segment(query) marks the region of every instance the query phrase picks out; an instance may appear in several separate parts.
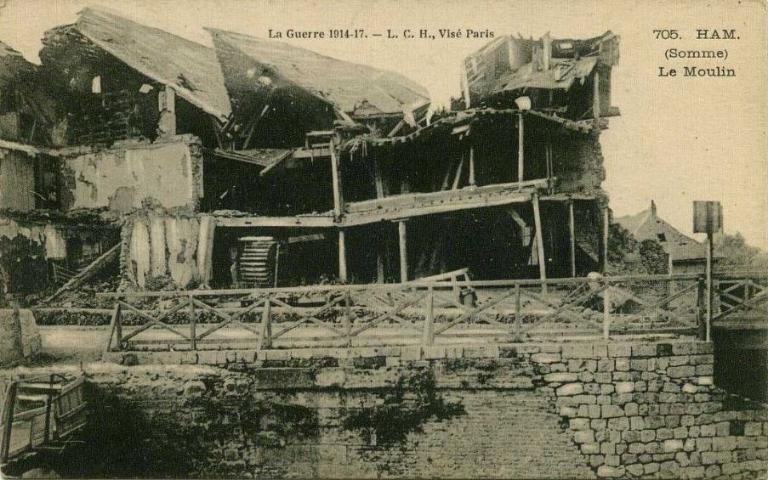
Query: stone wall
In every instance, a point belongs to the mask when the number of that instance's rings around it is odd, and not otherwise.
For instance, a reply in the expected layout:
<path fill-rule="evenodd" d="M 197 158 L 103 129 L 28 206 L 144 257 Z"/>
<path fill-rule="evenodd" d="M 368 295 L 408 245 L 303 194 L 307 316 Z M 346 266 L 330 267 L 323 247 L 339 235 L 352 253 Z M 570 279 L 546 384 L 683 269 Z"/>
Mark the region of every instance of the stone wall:
<path fill-rule="evenodd" d="M 114 212 L 124 213 L 146 205 L 157 205 L 167 208 L 196 209 L 202 196 L 202 153 L 199 141 L 195 136 L 180 135 L 152 143 L 133 141 L 121 141 L 106 149 L 94 151 L 64 159 L 62 167 L 63 184 L 61 197 L 63 210 L 83 208 L 89 209 L 108 208 Z"/>
<path fill-rule="evenodd" d="M 60 473 L 90 475 L 269 477 L 386 477 L 627 478 L 758 478 L 768 472 L 768 412 L 764 406 L 728 395 L 712 385 L 712 344 L 690 341 L 665 342 L 532 344 L 473 347 L 452 346 L 266 351 L 247 358 L 223 351 L 218 356 L 222 365 L 88 365 L 93 410 L 84 457 L 70 459 L 92 471 L 59 468 Z M 190 362 L 194 357 L 184 354 L 175 358 Z M 138 359 L 128 355 L 123 362 L 133 364 Z"/>

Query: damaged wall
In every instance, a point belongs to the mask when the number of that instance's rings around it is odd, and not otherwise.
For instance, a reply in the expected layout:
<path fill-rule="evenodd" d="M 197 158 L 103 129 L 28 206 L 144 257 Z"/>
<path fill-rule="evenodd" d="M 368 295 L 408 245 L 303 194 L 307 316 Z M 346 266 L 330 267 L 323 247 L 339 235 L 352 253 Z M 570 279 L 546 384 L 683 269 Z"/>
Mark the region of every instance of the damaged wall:
<path fill-rule="evenodd" d="M 208 216 L 175 216 L 153 213 L 151 214 L 136 214 L 126 219 L 122 230 L 121 272 L 124 278 L 142 288 L 153 289 L 164 286 L 171 280 L 173 285 L 178 288 L 185 288 L 195 285 L 210 285 L 212 267 L 213 237 L 215 229 L 215 218 Z"/>
<path fill-rule="evenodd" d="M 198 139 L 188 135 L 179 135 L 152 144 L 141 142 L 118 142 L 110 148 L 66 159 L 62 168 L 63 185 L 62 205 L 65 210 L 84 208 L 93 209 L 107 207 L 111 210 L 124 213 L 148 204 L 172 208 L 196 209 L 202 194 L 202 152 Z"/>
<path fill-rule="evenodd" d="M 20 211 L 28 211 L 35 208 L 35 183 L 34 160 L 22 152 L 4 149 L 0 148 L 0 209 L 8 209 Z"/>

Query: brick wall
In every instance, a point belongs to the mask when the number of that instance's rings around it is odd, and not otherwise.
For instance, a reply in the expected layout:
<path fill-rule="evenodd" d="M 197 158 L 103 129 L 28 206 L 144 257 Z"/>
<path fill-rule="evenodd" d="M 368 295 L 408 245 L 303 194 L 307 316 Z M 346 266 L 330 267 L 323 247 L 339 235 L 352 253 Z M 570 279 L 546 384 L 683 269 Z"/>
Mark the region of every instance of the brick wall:
<path fill-rule="evenodd" d="M 225 368 L 194 365 L 141 365 L 132 367 L 98 364 L 88 367 L 93 407 L 87 448 L 69 469 L 60 465 L 60 473 L 161 476 L 382 477 L 629 478 L 760 478 L 768 472 L 768 412 L 763 406 L 726 394 L 712 385 L 712 344 L 674 341 L 599 344 L 579 343 L 466 347 L 360 349 L 336 359 L 319 350 L 315 359 L 305 351 L 279 351 L 229 363 Z M 401 425 L 403 432 L 390 432 L 388 425 Z"/>

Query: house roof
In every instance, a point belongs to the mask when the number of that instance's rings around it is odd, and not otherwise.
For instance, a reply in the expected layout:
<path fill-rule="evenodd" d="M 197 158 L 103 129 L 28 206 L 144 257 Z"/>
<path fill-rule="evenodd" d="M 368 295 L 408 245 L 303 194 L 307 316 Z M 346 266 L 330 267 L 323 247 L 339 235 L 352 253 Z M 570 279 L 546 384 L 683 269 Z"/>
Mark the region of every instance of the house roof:
<path fill-rule="evenodd" d="M 502 77 L 498 80 L 492 93 L 517 90 L 523 88 L 560 89 L 569 90 L 575 81 L 583 79 L 591 74 L 598 62 L 598 57 L 588 57 L 575 60 L 569 59 L 552 59 L 550 70 L 537 70 L 534 63 L 529 63 Z"/>
<path fill-rule="evenodd" d="M 633 215 L 616 218 L 616 222 L 623 226 L 639 241 L 651 239 L 659 241 L 666 253 L 671 255 L 673 261 L 682 261 L 701 260 L 706 258 L 706 246 L 682 233 L 673 226 L 658 216 L 654 204 L 650 208 Z"/>
<path fill-rule="evenodd" d="M 429 101 L 428 93 L 424 87 L 400 74 L 340 60 L 319 54 L 309 50 L 284 43 L 257 38 L 242 34 L 213 29 L 207 29 L 212 35 L 218 54 L 220 41 L 236 49 L 259 64 L 263 65 L 270 74 L 297 86 L 330 103 L 343 112 L 353 115 L 357 112 L 361 115 L 402 113 L 405 109 L 410 110 Z"/>
<path fill-rule="evenodd" d="M 82 10 L 74 28 L 99 47 L 111 54 L 132 68 L 149 77 L 174 89 L 178 95 L 210 114 L 224 121 L 231 112 L 231 106 L 221 70 L 214 50 L 210 48 L 161 30 L 143 25 L 107 11 L 90 7 Z"/>

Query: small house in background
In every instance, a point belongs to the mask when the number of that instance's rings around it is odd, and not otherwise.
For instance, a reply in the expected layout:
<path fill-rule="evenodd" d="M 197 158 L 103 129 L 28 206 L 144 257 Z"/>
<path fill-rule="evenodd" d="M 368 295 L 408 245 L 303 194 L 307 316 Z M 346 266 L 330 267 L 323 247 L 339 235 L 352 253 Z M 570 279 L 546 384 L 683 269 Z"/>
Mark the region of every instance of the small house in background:
<path fill-rule="evenodd" d="M 639 243 L 645 240 L 655 240 L 659 242 L 665 251 L 670 257 L 673 273 L 695 273 L 704 272 L 706 264 L 706 245 L 682 233 L 669 223 L 658 216 L 655 202 L 651 201 L 650 207 L 634 215 L 630 215 L 617 218 L 616 222 L 629 231 Z"/>

